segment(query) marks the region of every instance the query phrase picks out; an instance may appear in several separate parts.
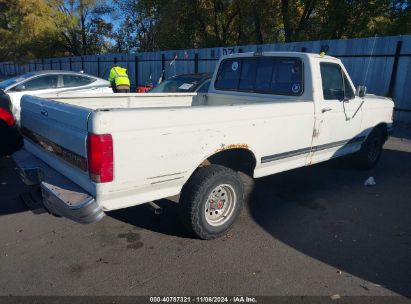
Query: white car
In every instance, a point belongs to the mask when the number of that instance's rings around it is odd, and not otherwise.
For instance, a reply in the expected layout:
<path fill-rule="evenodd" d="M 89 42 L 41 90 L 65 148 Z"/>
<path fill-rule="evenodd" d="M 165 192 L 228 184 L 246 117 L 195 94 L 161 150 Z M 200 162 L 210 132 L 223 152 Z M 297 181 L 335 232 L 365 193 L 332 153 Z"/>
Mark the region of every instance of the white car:
<path fill-rule="evenodd" d="M 107 93 L 111 92 L 110 83 L 106 80 L 87 74 L 68 71 L 54 70 L 45 70 L 41 71 L 31 72 L 5 80 L 0 83 L 0 95 L 8 95 L 12 106 L 12 112 L 18 124 L 20 119 L 20 101 L 22 96 L 26 94 L 35 95 L 60 92 L 97 93 Z"/>
<path fill-rule="evenodd" d="M 294 52 L 238 53 L 223 57 L 216 68 L 207 94 L 164 94 L 154 93 L 130 95 L 101 96 L 95 95 L 47 99 L 25 95 L 22 100 L 22 132 L 24 136 L 24 149 L 13 155 L 24 181 L 40 186 L 42 194 L 41 201 L 49 211 L 83 223 L 92 222 L 101 219 L 106 211 L 129 207 L 180 194 L 181 219 L 192 233 L 202 239 L 216 238 L 226 232 L 235 221 L 243 203 L 244 191 L 239 171 L 257 178 L 351 154 L 356 164 L 363 168 L 371 168 L 379 161 L 383 144 L 391 133 L 394 102 L 390 99 L 365 94 L 365 87 L 355 88 L 341 61 L 334 57 Z"/>

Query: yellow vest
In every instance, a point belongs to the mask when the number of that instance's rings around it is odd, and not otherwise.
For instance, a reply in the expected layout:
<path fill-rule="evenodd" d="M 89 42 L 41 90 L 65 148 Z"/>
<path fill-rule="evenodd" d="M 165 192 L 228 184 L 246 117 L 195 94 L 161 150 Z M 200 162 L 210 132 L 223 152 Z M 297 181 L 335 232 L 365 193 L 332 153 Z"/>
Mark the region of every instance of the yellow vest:
<path fill-rule="evenodd" d="M 124 86 L 130 86 L 130 81 L 127 74 L 127 70 L 124 68 L 118 67 L 114 67 L 110 70 L 110 74 L 108 80 L 110 83 L 115 84 L 116 87 L 121 85 Z"/>

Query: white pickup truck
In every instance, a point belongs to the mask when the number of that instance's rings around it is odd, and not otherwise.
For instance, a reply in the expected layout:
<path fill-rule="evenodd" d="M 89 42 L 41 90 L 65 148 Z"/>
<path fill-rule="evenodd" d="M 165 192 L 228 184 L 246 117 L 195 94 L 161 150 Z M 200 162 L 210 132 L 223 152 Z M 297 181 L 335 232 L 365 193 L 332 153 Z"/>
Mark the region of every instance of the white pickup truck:
<path fill-rule="evenodd" d="M 30 96 L 23 96 L 21 117 L 24 148 L 13 155 L 26 184 L 40 185 L 44 206 L 51 212 L 85 224 L 101 219 L 106 211 L 129 207 L 180 194 L 180 205 L 182 221 L 198 238 L 207 239 L 218 237 L 227 231 L 236 219 L 243 203 L 243 185 L 238 173 L 242 171 L 256 178 L 299 167 L 310 165 L 348 154 L 354 154 L 353 160 L 363 168 L 371 168 L 376 164 L 392 127 L 393 102 L 389 99 L 365 94 L 365 87 L 355 89 L 346 70 L 340 60 L 329 56 L 292 52 L 271 52 L 267 53 L 244 53 L 222 57 L 215 71 L 207 94 L 128 94 L 67 97 L 59 96 L 49 99 Z"/>

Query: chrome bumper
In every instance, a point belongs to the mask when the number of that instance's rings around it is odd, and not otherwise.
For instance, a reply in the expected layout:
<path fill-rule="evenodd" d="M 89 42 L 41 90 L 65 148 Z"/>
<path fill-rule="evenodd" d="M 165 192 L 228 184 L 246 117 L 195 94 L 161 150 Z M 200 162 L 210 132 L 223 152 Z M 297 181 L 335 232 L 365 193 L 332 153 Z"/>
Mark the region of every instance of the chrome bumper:
<path fill-rule="evenodd" d="M 42 203 L 49 212 L 65 217 L 80 223 L 91 223 L 99 220 L 104 217 L 104 212 L 98 204 L 93 196 L 86 192 L 82 188 L 75 184 L 24 149 L 13 154 L 13 158 L 16 162 L 19 173 L 24 183 L 28 185 L 39 185 L 42 195 Z"/>

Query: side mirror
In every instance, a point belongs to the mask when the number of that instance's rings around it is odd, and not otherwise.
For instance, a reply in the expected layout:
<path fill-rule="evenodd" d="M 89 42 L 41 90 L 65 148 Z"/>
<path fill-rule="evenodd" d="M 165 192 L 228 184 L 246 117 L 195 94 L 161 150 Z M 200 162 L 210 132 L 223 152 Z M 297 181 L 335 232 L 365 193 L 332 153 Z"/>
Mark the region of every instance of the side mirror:
<path fill-rule="evenodd" d="M 358 86 L 356 89 L 356 95 L 362 98 L 366 96 L 366 86 Z"/>
<path fill-rule="evenodd" d="M 20 84 L 14 87 L 15 92 L 16 91 L 24 91 L 26 89 L 24 85 L 22 84 Z"/>

